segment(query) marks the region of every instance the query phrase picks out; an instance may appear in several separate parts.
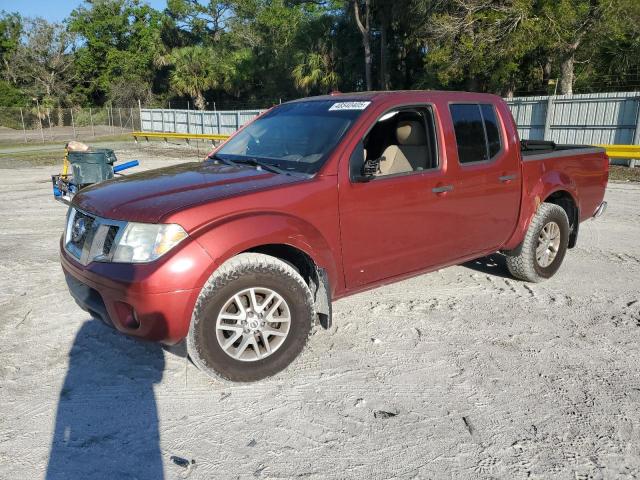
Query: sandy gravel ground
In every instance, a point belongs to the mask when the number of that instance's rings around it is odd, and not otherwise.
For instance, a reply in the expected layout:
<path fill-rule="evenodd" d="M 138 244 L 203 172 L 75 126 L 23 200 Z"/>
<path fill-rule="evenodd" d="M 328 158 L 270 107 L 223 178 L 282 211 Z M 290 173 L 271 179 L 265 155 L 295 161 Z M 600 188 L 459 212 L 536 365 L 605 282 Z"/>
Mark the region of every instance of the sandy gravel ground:
<path fill-rule="evenodd" d="M 0 182 L 0 479 L 62 478 L 154 479 L 309 478 L 636 478 L 640 476 L 640 191 L 639 185 L 612 184 L 607 193 L 609 209 L 604 219 L 583 223 L 578 247 L 569 253 L 559 274 L 541 285 L 511 280 L 498 256 L 436 272 L 336 302 L 333 329 L 315 332 L 301 358 L 277 378 L 247 386 L 223 385 L 208 379 L 187 361 L 180 347 L 169 351 L 118 335 L 80 310 L 68 294 L 58 262 L 57 244 L 66 209 L 52 200 L 47 180 L 55 167 L 3 170 Z M 121 151 L 120 159 L 142 158 L 146 167 L 158 167 L 172 160 L 151 161 L 152 153 Z"/>

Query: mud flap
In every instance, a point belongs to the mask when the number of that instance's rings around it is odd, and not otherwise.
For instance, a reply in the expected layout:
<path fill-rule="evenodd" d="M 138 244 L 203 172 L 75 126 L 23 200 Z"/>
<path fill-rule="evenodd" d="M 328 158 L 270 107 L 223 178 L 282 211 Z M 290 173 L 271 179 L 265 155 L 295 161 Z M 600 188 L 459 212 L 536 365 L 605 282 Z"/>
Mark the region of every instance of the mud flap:
<path fill-rule="evenodd" d="M 324 269 L 320 268 L 316 268 L 316 277 L 318 281 L 318 284 L 313 286 L 314 300 L 314 304 L 319 322 L 323 329 L 329 329 L 332 324 L 332 308 L 330 294 L 330 288 L 327 275 Z"/>
<path fill-rule="evenodd" d="M 574 248 L 577 244 L 579 230 L 580 224 L 578 220 L 571 228 L 570 231 L 568 247 L 569 249 Z"/>

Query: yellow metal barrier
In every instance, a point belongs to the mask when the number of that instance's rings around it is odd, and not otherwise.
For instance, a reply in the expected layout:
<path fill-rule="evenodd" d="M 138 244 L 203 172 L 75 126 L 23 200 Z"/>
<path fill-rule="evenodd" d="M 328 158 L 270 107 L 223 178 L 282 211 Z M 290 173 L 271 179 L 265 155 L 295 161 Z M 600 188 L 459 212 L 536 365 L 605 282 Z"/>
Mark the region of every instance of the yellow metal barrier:
<path fill-rule="evenodd" d="M 611 158 L 628 159 L 640 159 L 640 145 L 624 145 L 606 144 L 601 145 L 595 145 L 599 147 L 605 148 L 607 156 Z"/>
<path fill-rule="evenodd" d="M 229 138 L 229 135 L 217 134 L 205 134 L 183 133 L 161 132 L 152 132 L 136 131 L 131 133 L 137 144 L 138 138 L 145 138 L 147 141 L 151 138 L 161 138 L 165 140 L 165 143 L 169 138 L 176 139 L 183 139 L 187 141 L 192 140 L 200 140 L 223 141 Z"/>

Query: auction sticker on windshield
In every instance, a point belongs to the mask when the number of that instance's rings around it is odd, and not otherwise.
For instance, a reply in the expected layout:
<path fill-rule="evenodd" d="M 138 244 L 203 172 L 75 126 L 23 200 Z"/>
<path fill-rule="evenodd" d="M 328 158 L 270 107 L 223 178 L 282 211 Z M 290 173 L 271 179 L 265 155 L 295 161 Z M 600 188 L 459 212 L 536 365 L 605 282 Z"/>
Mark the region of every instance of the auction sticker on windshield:
<path fill-rule="evenodd" d="M 333 104 L 329 109 L 329 111 L 344 110 L 363 110 L 372 102 L 368 101 L 355 101 L 353 102 L 338 102 Z"/>

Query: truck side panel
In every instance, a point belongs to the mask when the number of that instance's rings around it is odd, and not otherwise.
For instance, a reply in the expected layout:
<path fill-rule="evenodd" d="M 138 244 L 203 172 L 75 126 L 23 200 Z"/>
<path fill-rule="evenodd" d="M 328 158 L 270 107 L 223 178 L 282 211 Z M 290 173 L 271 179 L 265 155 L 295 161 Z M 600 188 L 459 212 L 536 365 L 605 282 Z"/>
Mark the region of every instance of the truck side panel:
<path fill-rule="evenodd" d="M 577 208 L 580 222 L 591 218 L 603 199 L 608 179 L 608 169 L 609 163 L 603 149 L 597 148 L 586 148 L 582 150 L 558 151 L 544 154 L 524 157 L 522 167 L 523 186 L 522 190 L 521 211 L 516 230 L 504 247 L 506 250 L 516 248 L 523 240 L 529 225 L 537 210 L 539 204 L 544 202 L 553 194 L 557 192 L 568 192 Z"/>
<path fill-rule="evenodd" d="M 456 189 L 450 199 L 455 212 L 460 216 L 461 222 L 456 228 L 464 232 L 456 241 L 459 259 L 475 252 L 483 252 L 493 248 L 498 249 L 511 235 L 517 222 L 520 210 L 521 186 L 522 179 L 517 131 L 508 107 L 501 99 L 493 96 L 479 95 L 476 101 L 446 102 L 440 112 L 442 121 L 448 125 L 447 148 L 451 160 L 451 168 L 455 176 L 454 185 Z M 460 162 L 450 105 L 455 103 L 494 104 L 497 114 L 502 146 L 500 152 L 489 161 L 465 164 Z"/>
<path fill-rule="evenodd" d="M 191 221 L 193 225 L 200 225 L 191 235 L 214 260 L 214 265 L 210 266 L 203 276 L 204 280 L 222 263 L 241 252 L 267 245 L 279 244 L 294 247 L 311 257 L 317 265 L 327 272 L 333 293 L 343 288 L 343 281 L 338 224 L 337 189 L 337 178 L 330 176 L 318 176 L 311 180 L 286 186 L 277 190 L 267 190 L 250 195 L 230 198 L 221 201 L 213 207 L 209 204 L 199 205 L 178 213 L 175 218 L 168 217 L 167 222 Z M 205 221 L 212 215 L 212 207 L 229 213 L 210 222 Z"/>

